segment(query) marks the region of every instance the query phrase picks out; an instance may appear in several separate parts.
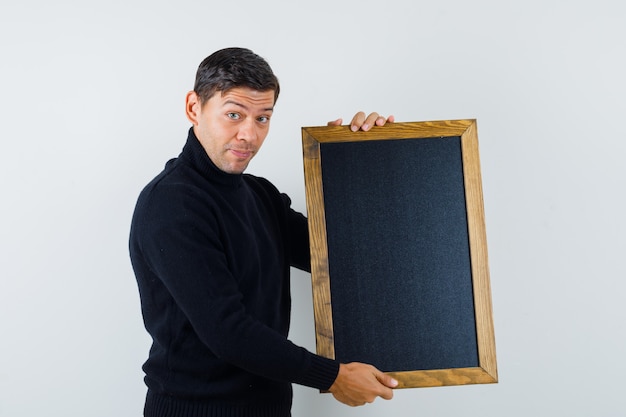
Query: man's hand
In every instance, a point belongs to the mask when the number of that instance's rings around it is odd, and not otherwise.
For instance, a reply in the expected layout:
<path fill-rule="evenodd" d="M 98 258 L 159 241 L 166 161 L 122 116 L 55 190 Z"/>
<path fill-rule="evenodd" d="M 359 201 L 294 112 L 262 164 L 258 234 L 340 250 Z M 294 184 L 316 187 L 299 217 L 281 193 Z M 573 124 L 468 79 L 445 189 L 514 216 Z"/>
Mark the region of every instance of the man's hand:
<path fill-rule="evenodd" d="M 350 406 L 358 406 L 373 402 L 378 397 L 388 400 L 392 399 L 393 395 L 393 388 L 397 386 L 398 382 L 373 366 L 356 362 L 346 364 L 341 364 L 337 378 L 329 390 L 337 400 Z"/>
<path fill-rule="evenodd" d="M 379 126 L 383 126 L 388 122 L 393 123 L 395 119 L 393 115 L 391 115 L 387 118 L 375 112 L 371 113 L 366 117 L 364 112 L 358 112 L 352 119 L 350 125 L 353 132 L 360 130 L 367 131 L 371 129 L 374 125 Z M 327 123 L 328 126 L 340 126 L 344 120 L 340 118 L 333 121 Z"/>

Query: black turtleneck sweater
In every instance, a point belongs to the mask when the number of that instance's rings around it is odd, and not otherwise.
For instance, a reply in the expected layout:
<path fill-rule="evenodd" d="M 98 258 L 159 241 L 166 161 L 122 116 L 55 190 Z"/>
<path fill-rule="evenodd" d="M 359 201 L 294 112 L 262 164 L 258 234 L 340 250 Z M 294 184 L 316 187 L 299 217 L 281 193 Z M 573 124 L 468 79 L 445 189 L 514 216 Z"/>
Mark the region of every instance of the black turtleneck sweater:
<path fill-rule="evenodd" d="M 310 270 L 307 219 L 290 208 L 290 200 L 265 179 L 247 174 L 235 175 L 223 172 L 214 166 L 191 129 L 181 155 L 167 163 L 164 170 L 148 184 L 139 196 L 132 222 L 130 237 L 130 256 L 137 280 L 145 325 L 153 340 L 149 356 L 143 367 L 148 388 L 145 415 L 150 417 L 263 416 L 289 416 L 291 406 L 291 382 L 323 390 L 328 389 L 336 377 L 339 366 L 337 362 L 315 355 L 287 340 L 290 317 L 290 266 Z"/>

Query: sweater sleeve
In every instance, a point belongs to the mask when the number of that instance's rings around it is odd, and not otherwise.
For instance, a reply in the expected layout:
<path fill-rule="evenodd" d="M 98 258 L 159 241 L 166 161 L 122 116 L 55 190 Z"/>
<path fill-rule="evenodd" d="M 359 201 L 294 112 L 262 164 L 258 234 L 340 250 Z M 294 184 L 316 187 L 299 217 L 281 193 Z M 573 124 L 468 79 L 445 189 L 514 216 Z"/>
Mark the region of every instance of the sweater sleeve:
<path fill-rule="evenodd" d="M 311 272 L 311 263 L 309 239 L 308 222 L 305 216 L 291 208 L 291 199 L 285 194 L 281 194 L 287 215 L 288 229 L 288 239 L 290 243 L 290 265 L 307 272 Z"/>
<path fill-rule="evenodd" d="M 145 308 L 144 315 L 155 321 L 163 321 L 162 326 L 168 332 L 183 331 L 187 322 L 201 341 L 217 358 L 252 373 L 276 380 L 292 382 L 323 390 L 328 389 L 336 378 L 339 366 L 337 362 L 314 354 L 294 344 L 277 331 L 259 321 L 246 310 L 237 279 L 231 273 L 220 237 L 220 226 L 218 218 L 199 211 L 198 204 L 188 202 L 194 192 L 182 193 L 172 187 L 162 187 L 159 193 L 153 193 L 147 197 L 143 209 L 141 225 L 135 232 L 135 238 L 143 259 L 153 275 L 146 281 L 143 293 L 154 300 L 153 308 Z M 290 210 L 290 219 L 301 233 L 305 218 Z M 296 262 L 305 267 L 307 260 L 300 247 Z M 162 294 L 158 294 L 156 288 L 162 288 Z M 149 280 L 159 281 L 150 284 Z"/>

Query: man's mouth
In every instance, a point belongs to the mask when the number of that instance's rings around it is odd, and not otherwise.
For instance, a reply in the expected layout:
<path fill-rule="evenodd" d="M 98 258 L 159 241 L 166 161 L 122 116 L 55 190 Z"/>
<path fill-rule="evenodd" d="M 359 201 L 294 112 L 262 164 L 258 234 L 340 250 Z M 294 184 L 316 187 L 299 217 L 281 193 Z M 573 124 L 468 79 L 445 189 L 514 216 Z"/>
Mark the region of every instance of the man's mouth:
<path fill-rule="evenodd" d="M 232 148 L 228 150 L 238 158 L 245 159 L 249 158 L 253 153 L 253 151 L 252 150 L 244 149 L 234 149 Z"/>

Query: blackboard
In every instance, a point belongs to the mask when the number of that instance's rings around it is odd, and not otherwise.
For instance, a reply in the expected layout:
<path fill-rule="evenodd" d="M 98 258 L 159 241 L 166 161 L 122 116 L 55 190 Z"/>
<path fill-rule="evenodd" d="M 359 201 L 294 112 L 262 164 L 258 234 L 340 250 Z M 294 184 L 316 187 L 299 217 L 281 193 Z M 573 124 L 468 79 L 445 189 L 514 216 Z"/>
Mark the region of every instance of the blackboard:
<path fill-rule="evenodd" d="M 311 241 L 312 277 L 318 353 L 345 363 L 355 361 L 370 363 L 400 380 L 400 388 L 497 382 L 493 329 L 476 124 L 474 120 L 432 122 L 394 123 L 365 132 L 351 132 L 347 126 L 303 128 L 303 141 L 307 203 Z"/>

